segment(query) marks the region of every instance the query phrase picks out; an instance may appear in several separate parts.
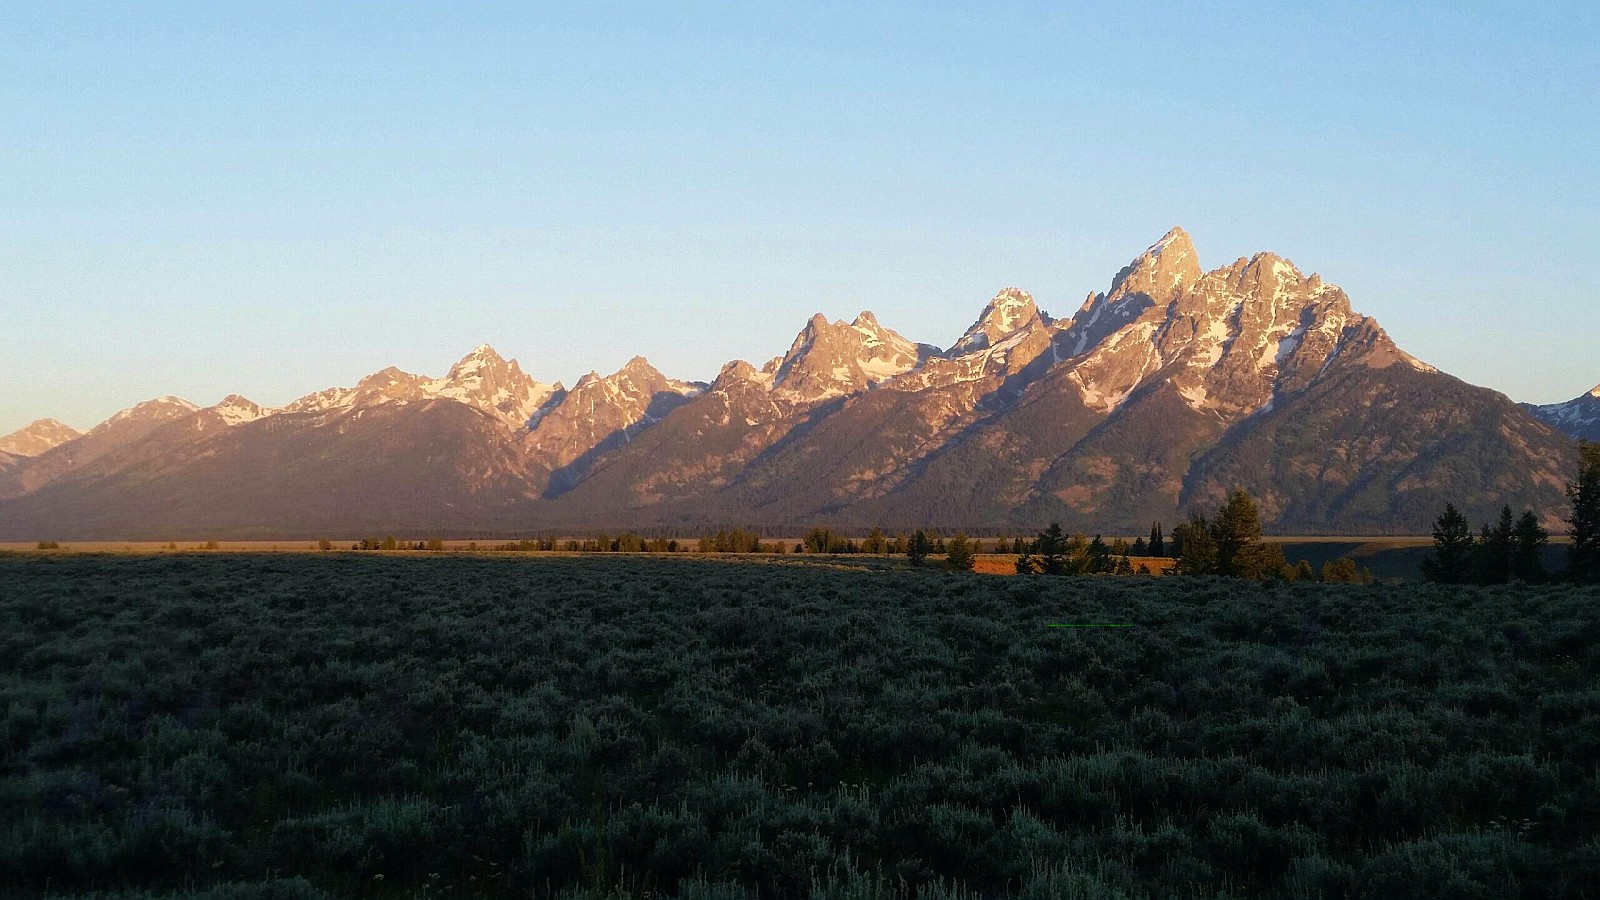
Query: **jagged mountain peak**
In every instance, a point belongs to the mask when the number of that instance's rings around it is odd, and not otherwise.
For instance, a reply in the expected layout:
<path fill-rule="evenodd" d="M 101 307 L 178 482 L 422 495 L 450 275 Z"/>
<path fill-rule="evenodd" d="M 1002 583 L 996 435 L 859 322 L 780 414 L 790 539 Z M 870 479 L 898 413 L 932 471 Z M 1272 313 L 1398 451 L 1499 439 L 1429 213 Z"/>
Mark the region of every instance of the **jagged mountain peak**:
<path fill-rule="evenodd" d="M 477 346 L 453 365 L 446 378 L 460 378 L 482 370 L 518 365 L 513 361 L 509 361 L 488 344 L 484 343 Z"/>
<path fill-rule="evenodd" d="M 810 402 L 857 393 L 914 368 L 936 349 L 914 343 L 879 323 L 871 312 L 862 312 L 853 322 L 829 321 L 821 312 L 812 316 L 796 337 L 787 354 L 768 363 L 762 372 L 771 376 L 773 390 L 783 399 L 795 402 Z"/>
<path fill-rule="evenodd" d="M 34 421 L 12 433 L 0 438 L 0 452 L 18 457 L 34 457 L 80 436 L 80 432 L 52 418 L 42 418 Z"/>
<path fill-rule="evenodd" d="M 452 399 L 480 409 L 517 428 L 527 428 L 543 403 L 558 390 L 558 386 L 541 383 L 525 374 L 516 360 L 507 360 L 487 344 L 480 344 L 453 366 L 444 378 L 423 383 L 422 389 L 425 396 Z"/>
<path fill-rule="evenodd" d="M 647 358 L 636 355 L 613 373 L 602 375 L 597 370 L 592 370 L 581 377 L 569 394 L 573 395 L 599 384 L 615 386 L 633 384 L 648 385 L 673 383 L 649 362 Z"/>
<path fill-rule="evenodd" d="M 1116 274 L 1107 296 L 1111 302 L 1130 294 L 1141 294 L 1156 302 L 1166 302 L 1176 293 L 1186 290 L 1202 276 L 1198 255 L 1189 234 L 1180 227 L 1175 227 Z"/>
<path fill-rule="evenodd" d="M 950 350 L 950 355 L 959 356 L 989 348 L 1018 332 L 1048 324 L 1041 313 L 1031 294 L 1017 287 L 1006 287 L 997 293 L 989 302 L 976 320 Z"/>
<path fill-rule="evenodd" d="M 1594 398 L 1600 398 L 1600 385 L 1598 385 L 1590 391 L 1589 391 L 1587 396 Z"/>
<path fill-rule="evenodd" d="M 553 473 L 553 488 L 565 487 L 579 474 L 566 468 L 590 458 L 597 451 L 631 439 L 632 435 L 701 391 L 702 385 L 668 379 L 642 356 L 635 356 L 617 371 L 604 377 L 592 371 L 579 380 L 573 389 L 545 404 L 531 424 L 525 445 L 529 452 Z"/>

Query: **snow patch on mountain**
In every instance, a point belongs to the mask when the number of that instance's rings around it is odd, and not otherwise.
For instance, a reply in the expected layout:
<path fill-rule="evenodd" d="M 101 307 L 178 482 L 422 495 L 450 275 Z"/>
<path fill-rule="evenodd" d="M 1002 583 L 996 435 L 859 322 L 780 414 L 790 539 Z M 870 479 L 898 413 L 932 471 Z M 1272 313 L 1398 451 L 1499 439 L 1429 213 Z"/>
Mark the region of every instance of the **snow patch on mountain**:
<path fill-rule="evenodd" d="M 1032 296 L 1027 292 L 1015 287 L 1007 287 L 998 292 L 986 306 L 976 321 L 951 348 L 946 356 L 954 357 L 984 350 L 1021 331 L 1044 324 L 1043 318 Z"/>
<path fill-rule="evenodd" d="M 271 413 L 240 395 L 233 394 L 208 409 L 229 426 L 236 426 L 259 420 Z"/>
<path fill-rule="evenodd" d="M 52 418 L 45 418 L 34 421 L 12 433 L 0 438 L 0 452 L 14 457 L 23 458 L 35 457 L 81 436 L 80 432 Z"/>

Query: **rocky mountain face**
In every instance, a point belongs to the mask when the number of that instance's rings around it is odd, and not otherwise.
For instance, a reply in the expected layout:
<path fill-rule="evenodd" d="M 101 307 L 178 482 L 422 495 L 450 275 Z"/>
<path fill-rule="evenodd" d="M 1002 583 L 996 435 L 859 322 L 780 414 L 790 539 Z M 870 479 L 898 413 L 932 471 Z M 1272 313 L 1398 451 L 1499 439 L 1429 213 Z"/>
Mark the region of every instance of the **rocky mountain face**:
<path fill-rule="evenodd" d="M 436 379 L 389 369 L 271 410 L 234 395 L 204 410 L 172 397 L 148 402 L 30 457 L 0 446 L 0 538 L 316 536 L 376 531 L 478 534 L 596 528 L 936 526 L 1021 532 L 1054 520 L 1085 531 L 1132 532 L 1214 505 L 1235 486 L 1256 494 L 1273 530 L 1309 533 L 1421 532 L 1447 501 L 1484 520 L 1506 503 L 1557 517 L 1575 460 L 1567 430 L 1592 426 L 1600 395 L 1532 410 L 1437 371 L 1405 353 L 1337 287 L 1268 252 L 1205 272 L 1189 235 L 1176 228 L 1133 260 L 1069 319 L 1051 319 L 1019 288 L 1001 290 L 948 351 L 909 341 L 864 312 L 850 322 L 813 316 L 784 354 L 761 366 L 731 361 L 709 385 L 669 379 L 640 357 L 607 377 L 591 372 L 570 389 L 537 381 L 484 345 Z"/>
<path fill-rule="evenodd" d="M 667 378 L 643 357 L 634 357 L 622 369 L 606 377 L 590 371 L 569 391 L 561 392 L 533 417 L 521 442 L 530 470 L 546 472 L 545 492 L 557 494 L 582 480 L 593 461 L 625 443 L 704 390 L 706 385 Z"/>
<path fill-rule="evenodd" d="M 1600 442 L 1600 386 L 1596 386 L 1593 390 L 1568 402 L 1545 405 L 1523 405 L 1527 410 L 1537 418 L 1568 435 L 1588 441 Z"/>

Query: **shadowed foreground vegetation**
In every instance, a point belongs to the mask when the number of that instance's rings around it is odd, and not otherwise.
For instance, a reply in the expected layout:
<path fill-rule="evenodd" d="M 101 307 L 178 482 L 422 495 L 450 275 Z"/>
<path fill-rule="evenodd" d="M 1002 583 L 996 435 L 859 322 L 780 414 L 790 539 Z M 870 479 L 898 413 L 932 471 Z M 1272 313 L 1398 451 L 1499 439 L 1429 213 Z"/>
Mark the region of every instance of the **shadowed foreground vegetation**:
<path fill-rule="evenodd" d="M 654 896 L 732 900 L 749 897 L 1584 897 L 1600 882 L 1600 590 L 1572 588 L 1287 584 L 1204 579 L 990 578 L 922 570 L 864 571 L 643 559 L 201 555 L 0 557 L 0 895 L 153 897 Z M 1134 623 L 1118 630 L 1045 628 L 1072 622 Z"/>

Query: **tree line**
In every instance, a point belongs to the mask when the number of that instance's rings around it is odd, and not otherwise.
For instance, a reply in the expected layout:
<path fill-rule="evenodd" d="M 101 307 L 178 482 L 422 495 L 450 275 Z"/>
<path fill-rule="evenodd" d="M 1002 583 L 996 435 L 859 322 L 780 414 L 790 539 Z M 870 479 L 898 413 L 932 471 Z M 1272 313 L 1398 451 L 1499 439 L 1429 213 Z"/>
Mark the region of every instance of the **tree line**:
<path fill-rule="evenodd" d="M 1178 575 L 1219 576 L 1256 580 L 1317 581 L 1336 583 L 1371 583 L 1372 574 L 1347 557 L 1326 562 L 1319 573 L 1304 559 L 1294 566 L 1288 564 L 1281 544 L 1265 542 L 1258 504 L 1245 490 L 1235 490 L 1214 514 L 1195 513 L 1188 521 L 1175 527 L 1168 541 L 1159 522 L 1153 525 L 1149 543 L 1138 539 L 1131 545 L 1119 540 L 1108 544 L 1098 535 L 1091 539 L 1082 534 L 1067 535 L 1058 523 L 1053 523 L 1020 551 L 1014 567 L 1019 574 L 1068 576 L 1104 574 L 1119 575 L 1153 574 L 1147 562 L 1133 563 L 1133 559 L 1172 557 L 1176 562 L 1167 572 Z"/>
<path fill-rule="evenodd" d="M 1579 445 L 1579 471 L 1577 479 L 1565 487 L 1571 508 L 1566 520 L 1570 541 L 1565 568 L 1555 574 L 1547 570 L 1544 557 L 1551 536 L 1533 510 L 1527 510 L 1518 518 L 1509 506 L 1503 507 L 1495 524 L 1484 523 L 1476 536 L 1467 517 L 1451 502 L 1433 524 L 1434 549 L 1422 563 L 1423 578 L 1434 583 L 1494 585 L 1517 581 L 1536 584 L 1556 580 L 1580 584 L 1600 584 L 1600 444 L 1583 441 Z"/>

